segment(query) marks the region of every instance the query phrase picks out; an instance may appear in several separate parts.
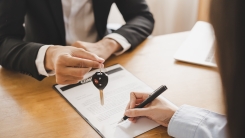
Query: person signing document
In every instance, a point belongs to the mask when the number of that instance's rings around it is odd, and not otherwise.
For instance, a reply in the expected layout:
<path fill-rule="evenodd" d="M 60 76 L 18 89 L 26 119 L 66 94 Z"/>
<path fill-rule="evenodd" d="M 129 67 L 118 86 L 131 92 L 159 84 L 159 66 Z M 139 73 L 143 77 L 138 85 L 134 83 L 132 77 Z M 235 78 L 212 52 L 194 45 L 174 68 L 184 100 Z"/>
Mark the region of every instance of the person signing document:
<path fill-rule="evenodd" d="M 162 97 L 155 100 L 144 108 L 138 109 L 133 108 L 140 103 L 150 95 L 143 93 L 132 93 L 129 104 L 125 112 L 125 116 L 131 117 L 129 120 L 136 123 L 138 117 L 145 116 L 168 128 L 168 134 L 177 138 L 245 138 L 245 107 L 244 109 L 245 101 L 245 84 L 244 86 L 245 78 L 245 66 L 244 62 L 245 56 L 245 43 L 244 39 L 245 35 L 245 29 L 244 25 L 245 21 L 245 4 L 243 0 L 215 0 L 211 2 L 211 8 L 210 15 L 215 34 L 216 40 L 217 61 L 220 72 L 222 83 L 224 98 L 225 98 L 226 116 L 204 109 L 187 105 L 183 105 L 178 107 Z"/>

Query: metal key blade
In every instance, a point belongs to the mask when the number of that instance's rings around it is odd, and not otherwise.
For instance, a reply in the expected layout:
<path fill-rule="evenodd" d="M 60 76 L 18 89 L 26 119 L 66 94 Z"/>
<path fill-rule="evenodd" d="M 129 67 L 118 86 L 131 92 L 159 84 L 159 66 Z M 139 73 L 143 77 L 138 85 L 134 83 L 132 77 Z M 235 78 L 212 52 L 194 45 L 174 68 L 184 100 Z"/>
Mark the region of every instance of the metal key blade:
<path fill-rule="evenodd" d="M 101 105 L 104 105 L 104 98 L 103 91 L 106 86 L 108 83 L 108 75 L 106 73 L 102 72 L 96 72 L 92 77 L 92 81 L 95 87 L 99 90 L 100 94 L 100 99 Z"/>
<path fill-rule="evenodd" d="M 104 105 L 104 101 L 103 90 L 99 90 L 100 92 L 100 99 L 101 105 Z"/>

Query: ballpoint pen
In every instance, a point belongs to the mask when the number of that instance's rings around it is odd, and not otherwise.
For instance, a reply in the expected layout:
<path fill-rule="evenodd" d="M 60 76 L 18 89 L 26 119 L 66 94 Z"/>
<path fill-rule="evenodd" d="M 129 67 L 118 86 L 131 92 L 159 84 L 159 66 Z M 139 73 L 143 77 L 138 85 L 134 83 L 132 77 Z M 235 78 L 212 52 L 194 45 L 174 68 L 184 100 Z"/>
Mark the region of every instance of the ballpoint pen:
<path fill-rule="evenodd" d="M 149 95 L 149 97 L 140 104 L 134 108 L 142 108 L 146 105 L 151 102 L 156 98 L 162 93 L 166 90 L 167 90 L 167 87 L 165 85 L 161 85 L 158 89 L 156 89 L 153 93 Z M 120 123 L 124 121 L 129 118 L 128 116 L 127 118 L 126 114 L 118 123 Z"/>

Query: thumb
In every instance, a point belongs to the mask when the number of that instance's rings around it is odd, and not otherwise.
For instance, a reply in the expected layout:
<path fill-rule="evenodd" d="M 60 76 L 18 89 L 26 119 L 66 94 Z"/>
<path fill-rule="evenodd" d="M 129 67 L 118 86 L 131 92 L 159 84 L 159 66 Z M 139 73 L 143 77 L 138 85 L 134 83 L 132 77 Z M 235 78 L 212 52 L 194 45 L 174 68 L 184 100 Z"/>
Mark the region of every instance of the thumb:
<path fill-rule="evenodd" d="M 149 113 L 150 112 L 148 108 L 136 108 L 134 109 L 130 109 L 125 112 L 125 115 L 129 117 L 136 117 L 143 116 L 147 116 Z"/>

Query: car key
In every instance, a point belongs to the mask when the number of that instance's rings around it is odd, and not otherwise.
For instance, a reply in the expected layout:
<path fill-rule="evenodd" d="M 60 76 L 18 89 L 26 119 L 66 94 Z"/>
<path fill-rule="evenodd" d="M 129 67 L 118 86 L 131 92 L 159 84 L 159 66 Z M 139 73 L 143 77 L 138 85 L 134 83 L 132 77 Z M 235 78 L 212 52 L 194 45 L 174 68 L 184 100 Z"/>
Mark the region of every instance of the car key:
<path fill-rule="evenodd" d="M 103 91 L 106 86 L 108 83 L 108 75 L 106 73 L 99 71 L 101 72 L 96 72 L 92 77 L 92 81 L 95 87 L 99 89 L 100 95 L 101 106 L 102 105 L 104 105 L 104 100 Z"/>

